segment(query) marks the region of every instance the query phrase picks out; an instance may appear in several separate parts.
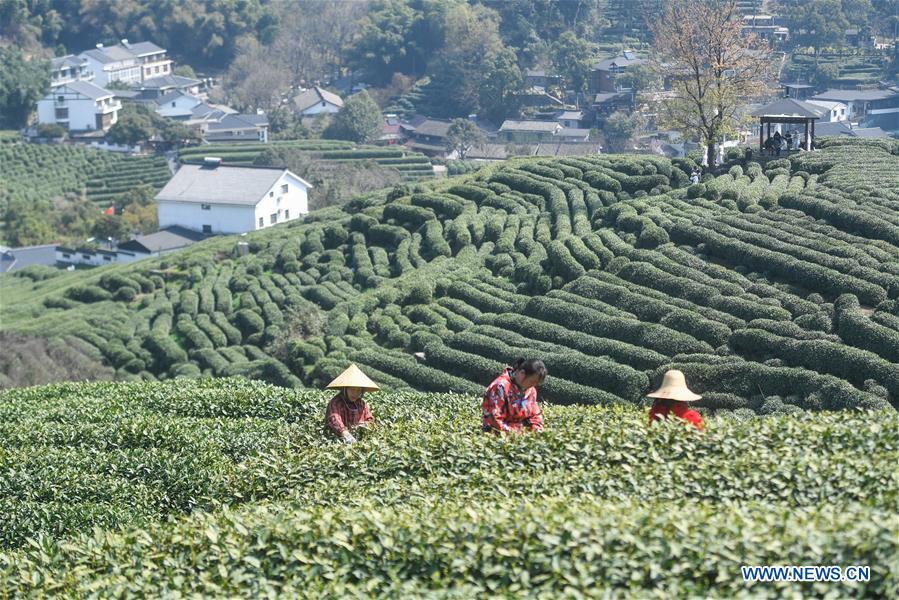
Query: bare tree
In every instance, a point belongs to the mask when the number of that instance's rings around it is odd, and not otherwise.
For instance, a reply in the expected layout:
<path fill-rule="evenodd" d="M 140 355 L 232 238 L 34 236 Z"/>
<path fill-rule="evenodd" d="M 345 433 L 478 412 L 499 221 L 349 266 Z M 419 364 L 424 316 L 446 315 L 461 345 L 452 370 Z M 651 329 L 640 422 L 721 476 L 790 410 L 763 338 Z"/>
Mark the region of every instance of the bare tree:
<path fill-rule="evenodd" d="M 652 26 L 654 41 L 653 67 L 662 78 L 671 81 L 673 97 L 663 101 L 659 109 L 663 121 L 690 137 L 695 136 L 705 145 L 709 165 L 714 165 L 717 144 L 725 134 L 733 130 L 738 122 L 738 109 L 746 100 L 766 94 L 772 62 L 769 47 L 753 34 L 743 35 L 741 17 L 734 0 L 672 0 L 662 15 Z"/>

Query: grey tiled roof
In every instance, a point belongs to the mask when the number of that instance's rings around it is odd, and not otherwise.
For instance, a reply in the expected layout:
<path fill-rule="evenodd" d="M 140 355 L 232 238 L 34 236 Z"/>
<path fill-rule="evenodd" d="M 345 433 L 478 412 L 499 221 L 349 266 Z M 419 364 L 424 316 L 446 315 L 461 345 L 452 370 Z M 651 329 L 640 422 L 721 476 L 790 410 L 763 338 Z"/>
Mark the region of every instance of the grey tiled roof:
<path fill-rule="evenodd" d="M 128 242 L 118 245 L 118 249 L 129 252 L 145 253 L 162 252 L 188 246 L 209 236 L 178 226 L 172 226 L 151 234 L 137 236 Z"/>
<path fill-rule="evenodd" d="M 67 88 L 82 95 L 95 100 L 114 96 L 113 92 L 107 90 L 92 83 L 85 81 L 74 81 L 64 84 Z"/>
<path fill-rule="evenodd" d="M 241 167 L 224 165 L 212 168 L 199 165 L 183 165 L 178 171 L 156 196 L 156 201 L 166 201 L 255 206 L 287 170 L 283 168 Z"/>
<path fill-rule="evenodd" d="M 811 99 L 818 100 L 829 100 L 842 102 L 859 100 L 866 101 L 880 100 L 894 97 L 899 95 L 897 92 L 890 90 L 828 90 L 812 97 Z"/>
<path fill-rule="evenodd" d="M 555 121 L 529 121 L 505 120 L 500 128 L 501 132 L 513 131 L 526 132 L 544 132 L 553 133 L 561 126 Z"/>

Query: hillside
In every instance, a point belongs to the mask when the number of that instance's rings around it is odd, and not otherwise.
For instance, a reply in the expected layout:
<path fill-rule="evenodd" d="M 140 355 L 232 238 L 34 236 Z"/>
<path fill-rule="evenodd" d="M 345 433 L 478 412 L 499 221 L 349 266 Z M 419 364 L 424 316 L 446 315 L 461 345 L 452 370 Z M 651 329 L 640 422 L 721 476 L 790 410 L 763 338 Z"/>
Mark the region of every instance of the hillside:
<path fill-rule="evenodd" d="M 683 368 L 707 410 L 740 410 L 769 414 L 806 410 L 895 407 L 899 402 L 899 162 L 896 143 L 833 140 L 824 150 L 758 165 L 753 162 L 700 185 L 687 186 L 691 163 L 648 156 L 602 156 L 565 159 L 523 159 L 500 163 L 463 177 L 396 188 L 311 214 L 304 221 L 246 235 L 250 254 L 238 256 L 234 237 L 213 239 L 160 259 L 78 273 L 27 271 L 3 281 L 2 331 L 41 337 L 79 339 L 122 379 L 243 375 L 289 386 L 322 386 L 352 359 L 389 388 L 478 393 L 503 365 L 519 354 L 544 357 L 551 373 L 540 394 L 558 404 L 636 403 L 666 368 Z"/>
<path fill-rule="evenodd" d="M 326 439 L 320 434 L 326 395 L 320 392 L 287 390 L 242 380 L 201 381 L 67 384 L 0 393 L 0 589 L 12 597 L 80 596 L 333 597 L 472 597 L 528 594 L 543 597 L 601 596 L 671 598 L 896 597 L 899 548 L 899 419 L 896 412 L 785 415 L 764 419 L 713 418 L 702 436 L 671 422 L 647 429 L 644 412 L 631 407 L 546 407 L 547 431 L 538 435 L 504 438 L 478 434 L 479 397 L 404 393 L 379 394 L 369 397 L 379 426 L 352 448 Z M 870 582 L 743 584 L 740 565 L 870 565 Z"/>

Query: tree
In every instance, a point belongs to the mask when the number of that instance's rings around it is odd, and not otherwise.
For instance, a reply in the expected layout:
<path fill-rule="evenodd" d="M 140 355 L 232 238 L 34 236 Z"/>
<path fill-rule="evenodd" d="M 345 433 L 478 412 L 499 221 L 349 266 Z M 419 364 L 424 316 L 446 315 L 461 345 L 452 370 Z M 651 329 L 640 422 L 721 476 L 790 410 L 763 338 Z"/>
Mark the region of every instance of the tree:
<path fill-rule="evenodd" d="M 768 46 L 753 35 L 743 35 L 741 17 L 733 0 L 673 0 L 653 26 L 654 44 L 653 67 L 660 78 L 671 78 L 673 97 L 660 104 L 660 113 L 663 121 L 691 138 L 697 138 L 705 145 L 709 165 L 714 165 L 717 143 L 738 124 L 737 111 L 747 98 L 762 96 L 767 90 L 767 82 L 772 63 Z"/>
<path fill-rule="evenodd" d="M 45 93 L 49 86 L 49 65 L 44 61 L 27 59 L 19 49 L 0 47 L 0 128 L 15 129 L 26 125 L 36 103 Z"/>
<path fill-rule="evenodd" d="M 552 62 L 563 81 L 563 90 L 573 90 L 578 93 L 586 90 L 590 71 L 592 67 L 592 51 L 590 43 L 578 37 L 573 32 L 566 32 L 552 45 Z"/>
<path fill-rule="evenodd" d="M 629 115 L 623 112 L 619 111 L 609 116 L 603 125 L 602 132 L 605 143 L 605 150 L 612 152 L 623 152 L 632 148 L 633 140 L 636 133 L 641 130 L 643 125 L 642 118 L 637 113 Z"/>
<path fill-rule="evenodd" d="M 499 124 L 510 115 L 517 114 L 518 106 L 516 93 L 523 88 L 523 79 L 514 52 L 507 48 L 503 48 L 485 60 L 483 66 L 483 73 L 480 85 L 480 114 Z"/>
<path fill-rule="evenodd" d="M 828 46 L 841 46 L 844 39 L 845 31 L 849 26 L 849 22 L 844 15 L 840 0 L 810 0 L 801 4 L 797 13 L 799 28 L 798 40 L 802 43 L 814 47 L 816 64 L 817 65 L 822 50 Z"/>
<path fill-rule="evenodd" d="M 406 0 L 379 0 L 374 6 L 371 12 L 361 20 L 358 34 L 349 47 L 347 59 L 351 68 L 365 72 L 368 79 L 379 85 L 389 81 L 393 73 L 398 72 L 416 75 L 422 74 L 426 65 L 426 56 L 413 40 L 415 27 L 422 18 L 422 14 L 409 5 Z"/>
<path fill-rule="evenodd" d="M 659 86 L 660 82 L 658 77 L 652 66 L 646 63 L 629 66 L 625 72 L 616 76 L 615 80 L 617 84 L 624 88 L 630 88 L 633 92 L 636 95 Z"/>
<path fill-rule="evenodd" d="M 457 118 L 453 120 L 447 132 L 446 139 L 446 147 L 449 152 L 457 152 L 459 159 L 464 160 L 468 152 L 472 149 L 484 143 L 485 137 L 479 128 L 473 123 L 466 119 Z"/>
<path fill-rule="evenodd" d="M 124 108 L 120 113 L 117 121 L 107 132 L 107 139 L 115 144 L 128 145 L 136 145 L 151 138 L 155 132 L 153 121 L 146 107 L 135 107 Z"/>
<path fill-rule="evenodd" d="M 384 121 L 378 106 L 367 92 L 364 90 L 348 98 L 326 131 L 326 137 L 354 141 L 360 143 L 365 143 L 376 140 L 382 134 Z"/>
<path fill-rule="evenodd" d="M 478 112 L 482 79 L 487 61 L 502 51 L 503 47 L 498 31 L 498 16 L 496 12 L 479 5 L 470 6 L 464 3 L 449 4 L 443 21 L 444 43 L 436 57 L 429 66 L 429 73 L 433 83 L 442 93 L 439 104 L 444 109 L 443 114 L 447 116 L 466 116 Z"/>
<path fill-rule="evenodd" d="M 117 240 L 123 240 L 128 238 L 130 233 L 128 228 L 123 218 L 118 215 L 109 215 L 103 214 L 95 222 L 91 231 L 92 235 L 99 241 L 104 241 L 110 238 Z"/>

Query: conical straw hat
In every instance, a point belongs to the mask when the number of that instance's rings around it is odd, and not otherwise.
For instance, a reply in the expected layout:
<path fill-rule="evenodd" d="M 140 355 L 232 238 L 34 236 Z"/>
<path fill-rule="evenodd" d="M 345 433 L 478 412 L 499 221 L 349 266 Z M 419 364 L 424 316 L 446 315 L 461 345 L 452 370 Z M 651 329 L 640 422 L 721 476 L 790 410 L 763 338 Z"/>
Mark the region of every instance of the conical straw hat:
<path fill-rule="evenodd" d="M 339 388 L 360 388 L 366 391 L 378 391 L 380 388 L 353 363 L 348 368 L 330 383 L 327 387 L 328 389 Z"/>
<path fill-rule="evenodd" d="M 658 390 L 646 395 L 651 398 L 668 399 L 686 402 L 690 402 L 700 400 L 702 396 L 694 393 L 687 387 L 684 373 L 679 370 L 670 370 L 665 373 L 661 387 Z"/>

